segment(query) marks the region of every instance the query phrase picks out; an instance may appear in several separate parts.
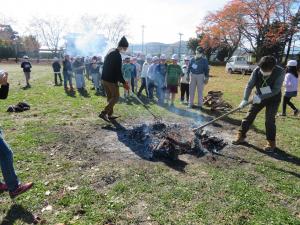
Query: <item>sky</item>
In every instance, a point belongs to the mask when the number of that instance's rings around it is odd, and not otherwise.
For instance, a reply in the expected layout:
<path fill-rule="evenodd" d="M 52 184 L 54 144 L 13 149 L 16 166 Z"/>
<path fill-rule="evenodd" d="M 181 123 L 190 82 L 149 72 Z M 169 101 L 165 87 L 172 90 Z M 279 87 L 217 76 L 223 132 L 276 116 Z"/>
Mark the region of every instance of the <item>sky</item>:
<path fill-rule="evenodd" d="M 140 44 L 142 40 L 142 25 L 145 25 L 144 36 L 145 42 L 154 42 L 173 43 L 179 40 L 179 33 L 183 33 L 182 39 L 187 40 L 191 37 L 195 37 L 196 26 L 200 23 L 205 15 L 210 11 L 214 11 L 222 8 L 229 0 L 137 0 L 128 0 L 124 1 L 110 0 L 51 0 L 47 1 L 43 0 L 26 0 L 23 4 L 19 4 L 16 8 L 16 1 L 5 1 L 5 4 L 1 4 L 0 13 L 0 21 L 13 19 L 13 28 L 22 34 L 25 30 L 25 24 L 31 19 L 32 15 L 45 16 L 63 16 L 71 21 L 74 20 L 84 14 L 96 15 L 100 14 L 104 14 L 112 17 L 121 15 L 125 15 L 125 18 L 129 19 L 129 25 L 128 30 L 130 43 Z"/>

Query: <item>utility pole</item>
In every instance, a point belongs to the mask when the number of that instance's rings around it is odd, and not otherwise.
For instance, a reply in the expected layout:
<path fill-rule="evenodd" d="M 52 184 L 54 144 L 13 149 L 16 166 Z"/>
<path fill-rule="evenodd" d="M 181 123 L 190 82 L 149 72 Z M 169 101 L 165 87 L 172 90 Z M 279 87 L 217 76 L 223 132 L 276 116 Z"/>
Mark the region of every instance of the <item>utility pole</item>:
<path fill-rule="evenodd" d="M 145 25 L 142 25 L 142 53 L 144 53 L 144 33 Z"/>
<path fill-rule="evenodd" d="M 179 50 L 178 57 L 179 55 L 179 60 L 181 60 L 181 43 L 183 34 L 181 33 L 179 33 L 180 40 L 179 43 Z"/>

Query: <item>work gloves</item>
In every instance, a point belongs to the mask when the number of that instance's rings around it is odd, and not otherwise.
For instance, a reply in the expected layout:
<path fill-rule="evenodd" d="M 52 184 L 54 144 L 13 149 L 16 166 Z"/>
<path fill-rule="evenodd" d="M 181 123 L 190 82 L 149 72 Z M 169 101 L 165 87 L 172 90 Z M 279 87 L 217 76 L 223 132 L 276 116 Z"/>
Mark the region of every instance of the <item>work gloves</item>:
<path fill-rule="evenodd" d="M 254 95 L 253 100 L 253 104 L 260 104 L 261 103 L 261 99 L 258 95 Z"/>
<path fill-rule="evenodd" d="M 239 108 L 244 108 L 248 103 L 248 101 L 246 100 L 242 100 L 242 101 L 239 106 Z"/>

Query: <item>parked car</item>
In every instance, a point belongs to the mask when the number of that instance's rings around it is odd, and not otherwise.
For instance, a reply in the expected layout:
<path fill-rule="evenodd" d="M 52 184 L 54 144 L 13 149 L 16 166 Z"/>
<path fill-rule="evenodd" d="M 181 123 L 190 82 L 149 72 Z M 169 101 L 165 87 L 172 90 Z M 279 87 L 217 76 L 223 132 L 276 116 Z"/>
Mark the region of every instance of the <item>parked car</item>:
<path fill-rule="evenodd" d="M 226 66 L 226 72 L 230 74 L 236 73 L 237 72 L 245 75 L 246 74 L 251 74 L 252 72 L 256 67 L 256 65 L 251 64 L 248 62 L 247 61 L 245 57 L 239 56 L 233 56 L 227 61 Z"/>

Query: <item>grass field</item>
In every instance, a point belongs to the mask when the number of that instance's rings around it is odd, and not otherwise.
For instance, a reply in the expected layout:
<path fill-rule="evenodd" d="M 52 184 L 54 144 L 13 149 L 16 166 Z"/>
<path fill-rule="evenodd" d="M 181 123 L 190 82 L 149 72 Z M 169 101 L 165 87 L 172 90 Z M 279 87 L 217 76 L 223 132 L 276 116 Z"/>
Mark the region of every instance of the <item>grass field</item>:
<path fill-rule="evenodd" d="M 35 186 L 31 191 L 19 197 L 14 205 L 5 192 L 0 195 L 0 224 L 29 224 L 33 222 L 32 216 L 39 217 L 42 224 L 181 224 L 300 224 L 300 117 L 277 118 L 278 142 L 279 151 L 265 154 L 261 149 L 264 142 L 264 116 L 263 111 L 258 117 L 249 135 L 250 146 L 229 147 L 213 162 L 208 156 L 201 158 L 182 156 L 187 163 L 184 172 L 176 170 L 161 162 L 152 162 L 140 159 L 120 157 L 118 151 L 123 149 L 112 150 L 115 157 L 105 157 L 96 149 L 92 149 L 87 141 L 101 133 L 101 127 L 105 125 L 97 116 L 105 103 L 105 99 L 96 95 L 90 89 L 91 85 L 88 81 L 89 96 L 67 96 L 62 87 L 55 87 L 50 66 L 33 65 L 32 88 L 27 90 L 21 90 L 25 80 L 19 66 L 1 64 L 0 67 L 9 71 L 9 79 L 11 86 L 8 100 L 0 101 L 1 126 L 5 133 L 5 138 L 14 151 L 16 169 L 21 181 L 35 181 Z M 220 90 L 224 92 L 224 98 L 234 106 L 239 105 L 248 76 L 224 74 L 224 67 L 212 67 L 210 81 L 205 90 Z M 137 102 L 130 105 L 123 103 L 117 105 L 116 114 L 122 115 L 120 122 L 125 125 L 151 120 L 151 116 Z M 223 128 L 215 128 L 233 138 L 241 119 L 246 114 L 244 110 L 227 118 L 223 123 Z M 167 109 L 151 104 L 151 108 L 166 120 L 182 122 L 191 118 L 178 115 Z M 32 106 L 31 111 L 12 115 L 6 112 L 8 106 L 25 100 Z M 100 135 L 97 140 L 105 147 L 106 139 Z M 186 111 L 185 106 L 180 105 L 177 99 L 178 110 Z M 188 115 L 201 115 L 199 111 L 192 110 Z M 300 107 L 300 97 L 292 100 Z"/>

